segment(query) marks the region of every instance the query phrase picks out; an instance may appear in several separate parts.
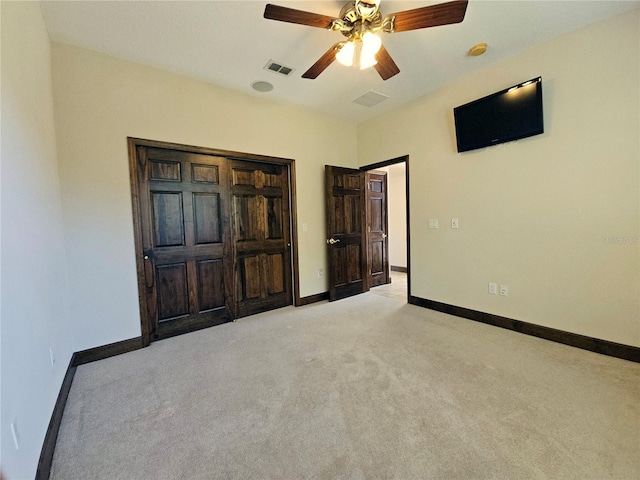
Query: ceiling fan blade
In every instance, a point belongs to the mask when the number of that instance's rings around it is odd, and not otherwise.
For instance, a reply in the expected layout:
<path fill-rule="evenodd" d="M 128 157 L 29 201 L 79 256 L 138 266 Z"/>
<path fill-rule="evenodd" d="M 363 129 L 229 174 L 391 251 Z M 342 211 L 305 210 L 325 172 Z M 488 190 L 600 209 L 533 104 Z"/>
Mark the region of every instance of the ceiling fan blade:
<path fill-rule="evenodd" d="M 457 23 L 461 22 L 464 18 L 466 12 L 468 0 L 455 0 L 449 2 L 400 12 L 386 16 L 386 18 L 396 17 L 389 32 L 399 32 L 419 29 Z"/>
<path fill-rule="evenodd" d="M 387 80 L 400 72 L 398 67 L 384 46 L 382 46 L 376 55 L 377 64 L 374 65 L 374 67 L 383 80 Z"/>
<path fill-rule="evenodd" d="M 335 59 L 337 53 L 342 42 L 339 42 L 334 45 L 317 60 L 302 76 L 302 78 L 314 79 L 318 77 Z"/>
<path fill-rule="evenodd" d="M 327 29 L 332 23 L 334 18 L 329 16 L 303 11 L 275 5 L 271 4 L 267 4 L 264 13 L 264 18 L 269 19 L 303 25 Z"/>

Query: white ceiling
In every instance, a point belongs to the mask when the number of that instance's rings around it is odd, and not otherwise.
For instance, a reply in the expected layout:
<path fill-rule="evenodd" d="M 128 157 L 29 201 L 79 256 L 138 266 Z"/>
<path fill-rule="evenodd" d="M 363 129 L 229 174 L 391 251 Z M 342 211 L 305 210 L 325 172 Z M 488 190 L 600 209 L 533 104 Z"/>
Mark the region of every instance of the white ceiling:
<path fill-rule="evenodd" d="M 400 68 L 400 73 L 384 82 L 373 69 L 361 71 L 334 63 L 315 80 L 302 79 L 301 75 L 332 45 L 344 38 L 339 32 L 263 19 L 265 0 L 163 1 L 41 1 L 43 15 L 51 40 L 75 45 L 202 80 L 206 82 L 277 102 L 296 105 L 355 122 L 363 121 L 433 91 L 472 70 L 478 69 L 580 27 L 640 6 L 640 1 L 569 1 L 565 0 L 521 1 L 470 0 L 464 21 L 458 24 L 392 34 L 382 34 L 384 44 Z M 270 3 L 336 17 L 345 1 L 339 0 L 289 1 L 269 0 Z M 381 0 L 382 15 L 442 2 L 429 0 Z M 391 98 L 370 109 L 351 102 L 371 89 Z M 288 78 L 263 69 L 270 59 L 296 69 Z M 466 55 L 469 48 L 479 42 L 489 43 L 487 53 L 479 58 Z M 258 93 L 251 88 L 252 83 L 259 80 L 271 82 L 275 87 L 270 93 Z M 497 91 L 510 85 L 496 85 Z M 590 47 L 585 44 L 585 55 Z"/>

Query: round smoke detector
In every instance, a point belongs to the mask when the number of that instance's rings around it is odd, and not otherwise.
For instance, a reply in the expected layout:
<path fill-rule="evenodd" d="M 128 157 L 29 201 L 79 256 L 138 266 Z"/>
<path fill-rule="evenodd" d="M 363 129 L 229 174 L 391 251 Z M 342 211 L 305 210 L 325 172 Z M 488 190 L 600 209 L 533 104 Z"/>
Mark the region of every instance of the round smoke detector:
<path fill-rule="evenodd" d="M 257 91 L 260 92 L 265 93 L 270 91 L 273 90 L 273 86 L 271 83 L 263 81 L 256 81 L 251 84 L 252 88 Z"/>

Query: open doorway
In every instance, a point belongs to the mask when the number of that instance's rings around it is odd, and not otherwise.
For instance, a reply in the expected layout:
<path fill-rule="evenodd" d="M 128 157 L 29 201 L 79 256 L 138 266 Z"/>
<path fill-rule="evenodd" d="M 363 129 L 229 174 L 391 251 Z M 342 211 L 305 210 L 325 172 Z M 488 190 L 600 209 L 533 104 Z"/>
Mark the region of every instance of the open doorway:
<path fill-rule="evenodd" d="M 364 166 L 359 169 L 368 172 L 373 171 L 386 173 L 387 197 L 386 205 L 387 231 L 387 242 L 390 282 L 375 286 L 371 285 L 371 293 L 394 298 L 399 298 L 408 301 L 410 294 L 410 262 L 409 181 L 409 156 L 407 155 L 374 164 Z"/>

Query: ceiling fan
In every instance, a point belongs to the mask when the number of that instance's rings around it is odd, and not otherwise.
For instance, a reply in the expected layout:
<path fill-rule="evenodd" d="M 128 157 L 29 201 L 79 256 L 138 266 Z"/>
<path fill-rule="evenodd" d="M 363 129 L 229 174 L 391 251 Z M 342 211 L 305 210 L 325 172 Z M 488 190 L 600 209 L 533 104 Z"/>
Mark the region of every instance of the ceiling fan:
<path fill-rule="evenodd" d="M 335 59 L 346 66 L 354 65 L 363 69 L 373 66 L 384 81 L 397 74 L 400 70 L 384 46 L 377 32 L 393 33 L 457 23 L 464 19 L 468 0 L 456 0 L 445 3 L 408 10 L 383 16 L 379 10 L 380 0 L 353 0 L 346 3 L 339 13 L 339 18 L 268 4 L 265 9 L 264 18 L 341 32 L 348 40 L 336 43 L 302 75 L 303 78 L 316 79 Z"/>

